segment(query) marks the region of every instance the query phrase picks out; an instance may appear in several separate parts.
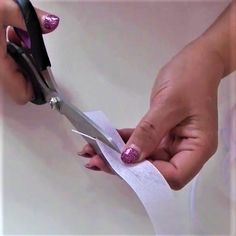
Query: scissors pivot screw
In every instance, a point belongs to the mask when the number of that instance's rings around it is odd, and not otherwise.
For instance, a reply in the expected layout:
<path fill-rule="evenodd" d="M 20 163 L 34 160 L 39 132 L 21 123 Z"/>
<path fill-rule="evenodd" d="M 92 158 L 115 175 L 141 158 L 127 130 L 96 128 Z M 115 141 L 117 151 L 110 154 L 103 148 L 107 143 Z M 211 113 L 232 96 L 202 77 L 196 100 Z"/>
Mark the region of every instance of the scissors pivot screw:
<path fill-rule="evenodd" d="M 59 110 L 60 106 L 60 98 L 58 97 L 52 97 L 50 100 L 49 104 L 50 104 L 52 110 Z"/>

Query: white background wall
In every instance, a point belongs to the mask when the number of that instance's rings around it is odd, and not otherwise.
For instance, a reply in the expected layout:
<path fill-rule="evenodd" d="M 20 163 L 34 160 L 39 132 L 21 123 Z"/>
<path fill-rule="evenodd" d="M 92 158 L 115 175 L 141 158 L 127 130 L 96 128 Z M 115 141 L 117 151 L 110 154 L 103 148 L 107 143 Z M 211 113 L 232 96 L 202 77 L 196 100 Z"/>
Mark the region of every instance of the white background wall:
<path fill-rule="evenodd" d="M 45 36 L 46 43 L 53 67 L 52 68 L 59 86 L 69 100 L 84 111 L 93 110 L 103 110 L 116 127 L 134 127 L 147 109 L 150 90 L 159 69 L 188 42 L 196 37 L 208 27 L 225 7 L 228 1 L 179 2 L 175 1 L 128 3 L 61 1 L 34 1 L 35 5 L 58 15 L 61 19 L 60 26 L 53 34 Z M 17 107 L 6 95 L 2 96 L 3 140 L 2 144 L 3 168 L 4 227 L 5 233 L 22 234 L 109 234 L 153 234 L 154 232 L 142 206 L 134 194 L 124 182 L 116 177 L 89 171 L 83 167 L 84 161 L 76 157 L 76 153 L 83 146 L 83 141 L 71 132 L 71 126 L 64 118 L 53 112 L 46 106 L 36 106 L 32 104 Z M 230 233 L 229 196 L 222 197 L 222 192 L 230 189 L 218 189 L 222 179 L 217 168 L 226 151 L 220 144 L 216 158 L 212 159 L 201 173 L 197 187 L 196 202 L 198 221 L 194 228 L 191 222 L 189 200 L 190 185 L 177 194 L 182 211 L 186 226 L 182 233 Z M 226 113 L 230 106 L 230 100 L 225 94 L 229 95 L 229 82 L 223 81 L 220 94 L 220 111 Z"/>

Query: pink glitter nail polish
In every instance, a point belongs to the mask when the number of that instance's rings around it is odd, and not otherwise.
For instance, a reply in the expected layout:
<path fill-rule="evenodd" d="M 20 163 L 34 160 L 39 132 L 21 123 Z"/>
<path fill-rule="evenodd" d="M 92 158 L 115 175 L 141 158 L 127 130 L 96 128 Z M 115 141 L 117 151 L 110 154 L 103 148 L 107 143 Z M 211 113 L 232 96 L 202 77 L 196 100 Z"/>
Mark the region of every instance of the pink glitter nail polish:
<path fill-rule="evenodd" d="M 58 17 L 54 15 L 48 15 L 44 17 L 43 20 L 43 27 L 47 30 L 53 30 L 58 26 L 59 22 L 59 17 Z"/>
<path fill-rule="evenodd" d="M 126 149 L 121 155 L 121 159 L 124 163 L 129 164 L 136 162 L 139 158 L 140 154 L 140 152 L 138 148 L 134 145 L 132 145 Z"/>

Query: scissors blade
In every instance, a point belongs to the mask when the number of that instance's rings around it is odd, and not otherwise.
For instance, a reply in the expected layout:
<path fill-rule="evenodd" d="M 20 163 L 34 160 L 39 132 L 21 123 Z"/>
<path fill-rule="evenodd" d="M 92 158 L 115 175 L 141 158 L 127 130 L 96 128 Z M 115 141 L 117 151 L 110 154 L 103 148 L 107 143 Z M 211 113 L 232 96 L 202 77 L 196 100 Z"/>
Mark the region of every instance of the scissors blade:
<path fill-rule="evenodd" d="M 59 109 L 60 113 L 66 116 L 67 118 L 78 131 L 89 136 L 94 137 L 92 138 L 98 139 L 113 149 L 120 153 L 119 149 L 110 136 L 105 133 L 105 132 L 80 110 L 71 104 L 63 100 L 61 100 L 59 105 Z"/>

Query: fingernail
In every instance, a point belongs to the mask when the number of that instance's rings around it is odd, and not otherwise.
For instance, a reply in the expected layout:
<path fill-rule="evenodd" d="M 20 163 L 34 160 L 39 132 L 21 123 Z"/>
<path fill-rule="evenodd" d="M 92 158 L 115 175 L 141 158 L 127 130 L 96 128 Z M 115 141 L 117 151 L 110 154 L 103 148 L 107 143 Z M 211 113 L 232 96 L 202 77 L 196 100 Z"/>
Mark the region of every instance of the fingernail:
<path fill-rule="evenodd" d="M 139 149 L 136 145 L 133 144 L 131 145 L 127 148 L 125 150 L 121 155 L 121 159 L 124 163 L 129 164 L 136 162 L 139 158 L 140 154 L 140 150 Z"/>
<path fill-rule="evenodd" d="M 101 169 L 96 166 L 91 166 L 90 164 L 86 164 L 85 167 L 88 169 L 96 171 L 100 171 Z"/>
<path fill-rule="evenodd" d="M 88 153 L 83 151 L 79 152 L 76 154 L 82 157 L 85 157 L 88 158 L 93 156 Z"/>
<path fill-rule="evenodd" d="M 18 28 L 14 28 L 15 31 L 17 35 L 20 39 L 24 45 L 24 47 L 28 48 L 29 50 L 31 47 L 31 43 L 30 38 L 28 32 L 27 32 L 23 30 Z"/>
<path fill-rule="evenodd" d="M 52 30 L 56 29 L 57 25 L 58 26 L 60 18 L 59 20 L 59 17 L 58 17 L 54 15 L 46 15 L 48 16 L 43 16 L 43 27 L 47 30 Z"/>

